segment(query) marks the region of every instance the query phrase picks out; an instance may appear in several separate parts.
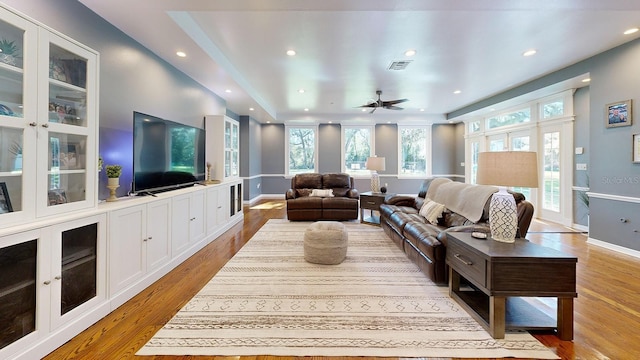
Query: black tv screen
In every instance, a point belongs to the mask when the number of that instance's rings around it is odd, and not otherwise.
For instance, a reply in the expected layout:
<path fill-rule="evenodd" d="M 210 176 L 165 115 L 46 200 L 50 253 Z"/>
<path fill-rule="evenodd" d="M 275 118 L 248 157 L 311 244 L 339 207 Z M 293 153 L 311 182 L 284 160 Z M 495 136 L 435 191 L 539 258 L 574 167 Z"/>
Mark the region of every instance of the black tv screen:
<path fill-rule="evenodd" d="M 204 180 L 205 172 L 205 131 L 199 128 L 178 123 L 138 112 L 134 112 L 133 140 L 133 193 L 141 195 L 189 186 Z"/>

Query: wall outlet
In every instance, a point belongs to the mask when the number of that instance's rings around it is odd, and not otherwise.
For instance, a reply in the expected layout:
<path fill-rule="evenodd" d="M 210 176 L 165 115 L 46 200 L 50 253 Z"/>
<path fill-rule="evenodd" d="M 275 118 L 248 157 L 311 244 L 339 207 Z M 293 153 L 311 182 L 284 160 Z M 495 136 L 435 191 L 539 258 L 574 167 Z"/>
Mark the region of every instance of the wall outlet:
<path fill-rule="evenodd" d="M 576 155 L 580 155 L 584 153 L 584 148 L 582 147 L 576 147 L 575 149 L 575 153 Z"/>
<path fill-rule="evenodd" d="M 261 183 L 258 183 L 257 185 L 257 189 L 260 189 L 261 185 Z"/>
<path fill-rule="evenodd" d="M 587 164 L 585 163 L 577 163 L 576 166 L 576 170 L 586 171 L 587 169 Z"/>

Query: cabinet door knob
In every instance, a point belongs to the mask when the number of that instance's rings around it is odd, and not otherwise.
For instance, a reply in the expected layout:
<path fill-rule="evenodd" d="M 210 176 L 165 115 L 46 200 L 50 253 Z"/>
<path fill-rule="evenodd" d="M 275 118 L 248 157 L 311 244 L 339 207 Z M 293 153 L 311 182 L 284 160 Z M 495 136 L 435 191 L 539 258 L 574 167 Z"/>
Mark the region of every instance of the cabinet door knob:
<path fill-rule="evenodd" d="M 152 237 L 150 236 L 146 239 L 148 240 L 152 240 Z"/>
<path fill-rule="evenodd" d="M 57 276 L 55 276 L 54 279 L 57 280 L 61 280 L 61 276 L 59 275 Z"/>
<path fill-rule="evenodd" d="M 145 242 L 149 239 L 147 238 L 145 238 L 141 241 Z"/>
<path fill-rule="evenodd" d="M 48 128 L 49 126 L 49 124 L 47 123 L 45 123 L 41 125 L 43 128 Z"/>
<path fill-rule="evenodd" d="M 52 282 L 48 280 L 47 280 L 45 282 L 44 280 L 44 285 L 48 285 Z"/>
<path fill-rule="evenodd" d="M 34 127 L 38 126 L 37 125 L 37 123 L 36 122 L 32 122 L 28 124 L 31 126 Z"/>

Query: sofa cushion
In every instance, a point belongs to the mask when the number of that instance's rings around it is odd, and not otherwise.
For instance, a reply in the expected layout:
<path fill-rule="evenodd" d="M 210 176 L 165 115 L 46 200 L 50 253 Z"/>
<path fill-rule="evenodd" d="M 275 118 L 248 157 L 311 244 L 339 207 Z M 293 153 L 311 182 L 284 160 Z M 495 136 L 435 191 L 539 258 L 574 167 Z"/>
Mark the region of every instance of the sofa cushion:
<path fill-rule="evenodd" d="M 388 222 L 395 230 L 399 234 L 403 234 L 404 228 L 407 223 L 412 222 L 420 222 L 424 223 L 425 219 L 418 214 L 409 214 L 401 212 L 394 212 L 389 218 Z"/>
<path fill-rule="evenodd" d="M 358 200 L 346 197 L 334 197 L 330 198 L 327 197 L 318 199 L 322 199 L 322 209 L 355 209 L 357 212 L 358 206 Z"/>
<path fill-rule="evenodd" d="M 308 197 L 302 197 L 287 201 L 287 210 L 297 210 L 316 209 L 320 210 L 322 207 L 322 198 L 318 197 L 312 197 L 306 196 Z"/>
<path fill-rule="evenodd" d="M 311 189 L 318 188 L 322 188 L 322 175 L 318 173 L 306 173 L 302 174 L 298 174 L 293 178 L 295 182 L 294 188 L 298 189 L 305 188 Z"/>
<path fill-rule="evenodd" d="M 351 188 L 351 178 L 349 174 L 341 173 L 338 174 L 334 173 L 330 173 L 322 175 L 322 188 L 327 189 L 332 189 L 335 196 L 339 196 L 343 197 L 348 195 L 347 194 Z"/>

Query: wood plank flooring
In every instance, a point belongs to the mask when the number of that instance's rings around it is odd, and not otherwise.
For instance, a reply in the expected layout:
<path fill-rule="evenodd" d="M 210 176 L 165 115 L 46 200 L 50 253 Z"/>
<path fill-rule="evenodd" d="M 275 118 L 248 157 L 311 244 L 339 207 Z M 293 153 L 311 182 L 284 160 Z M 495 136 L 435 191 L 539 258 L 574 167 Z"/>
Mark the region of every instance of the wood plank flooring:
<path fill-rule="evenodd" d="M 250 207 L 246 206 L 244 224 L 238 224 L 164 277 L 97 323 L 50 354 L 44 359 L 143 359 L 184 360 L 188 359 L 287 360 L 294 357 L 254 356 L 230 357 L 162 356 L 138 357 L 134 355 L 174 314 L 210 280 L 215 274 L 258 230 L 270 218 L 286 218 L 284 200 L 266 200 Z M 533 242 L 560 250 L 578 256 L 577 275 L 578 296 L 574 304 L 574 341 L 562 341 L 552 334 L 533 334 L 563 359 L 640 359 L 640 282 L 637 277 L 640 272 L 640 260 L 635 258 L 586 244 L 587 235 L 557 225 L 534 221 L 527 238 Z M 538 299 L 540 307 L 551 313 L 555 313 L 555 301 Z M 367 360 L 361 358 L 336 358 L 334 359 Z"/>

